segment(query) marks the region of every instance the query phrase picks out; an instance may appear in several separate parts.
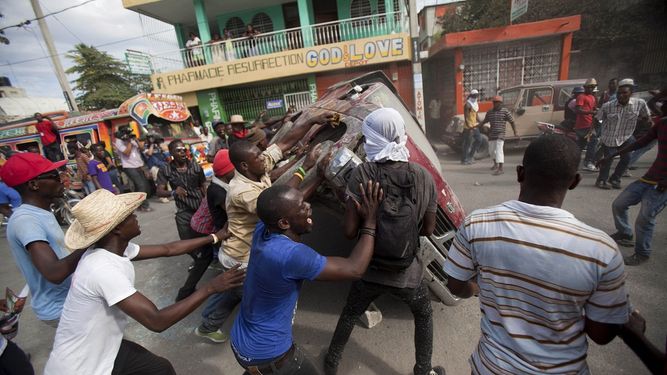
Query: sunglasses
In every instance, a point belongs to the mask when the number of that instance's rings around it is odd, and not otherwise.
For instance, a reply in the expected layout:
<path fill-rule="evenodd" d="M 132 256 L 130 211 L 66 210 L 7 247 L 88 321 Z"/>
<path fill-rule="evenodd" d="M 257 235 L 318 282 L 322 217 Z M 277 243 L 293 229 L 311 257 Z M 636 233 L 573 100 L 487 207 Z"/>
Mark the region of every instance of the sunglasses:
<path fill-rule="evenodd" d="M 178 151 L 185 151 L 188 150 L 184 147 L 177 147 L 173 150 Z"/>
<path fill-rule="evenodd" d="M 40 180 L 50 179 L 51 180 L 56 180 L 60 181 L 60 174 L 56 172 L 54 173 L 49 173 L 40 175 L 35 178 L 35 179 Z"/>

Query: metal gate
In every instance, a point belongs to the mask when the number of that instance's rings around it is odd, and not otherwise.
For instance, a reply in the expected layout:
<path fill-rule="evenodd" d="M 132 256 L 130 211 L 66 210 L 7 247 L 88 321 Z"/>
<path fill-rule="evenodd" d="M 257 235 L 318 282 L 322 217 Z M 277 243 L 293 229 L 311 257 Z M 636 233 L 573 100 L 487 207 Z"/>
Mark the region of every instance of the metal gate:
<path fill-rule="evenodd" d="M 287 94 L 284 95 L 284 101 L 285 109 L 289 108 L 289 106 L 294 106 L 298 112 L 301 109 L 312 104 L 312 97 L 310 91 L 302 91 L 304 92 L 299 92 Z"/>
<path fill-rule="evenodd" d="M 496 88 L 505 88 L 524 84 L 524 57 L 515 57 L 513 58 L 506 58 L 498 59 L 497 69 L 496 84 Z"/>
<path fill-rule="evenodd" d="M 485 98 L 495 95 L 498 90 L 517 85 L 558 80 L 559 66 L 560 68 L 561 40 L 557 37 L 520 41 L 465 48 L 463 53 L 464 77 L 464 91 L 468 92 L 473 89 L 479 90 Z"/>

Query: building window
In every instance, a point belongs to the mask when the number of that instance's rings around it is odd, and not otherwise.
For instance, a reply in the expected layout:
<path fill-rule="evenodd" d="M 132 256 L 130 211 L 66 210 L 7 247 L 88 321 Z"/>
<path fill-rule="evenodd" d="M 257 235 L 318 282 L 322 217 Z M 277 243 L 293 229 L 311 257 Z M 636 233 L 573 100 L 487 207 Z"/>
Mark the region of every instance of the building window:
<path fill-rule="evenodd" d="M 273 24 L 271 19 L 265 12 L 261 12 L 254 15 L 252 19 L 251 23 L 255 29 L 262 33 L 268 33 L 273 32 Z"/>
<path fill-rule="evenodd" d="M 233 37 L 236 38 L 243 36 L 246 27 L 243 21 L 238 17 L 232 17 L 226 22 L 225 27 L 228 31 L 230 31 Z"/>
<path fill-rule="evenodd" d="M 351 13 L 351 18 L 363 17 L 371 15 L 372 13 L 371 5 L 369 0 L 352 0 L 350 7 Z"/>

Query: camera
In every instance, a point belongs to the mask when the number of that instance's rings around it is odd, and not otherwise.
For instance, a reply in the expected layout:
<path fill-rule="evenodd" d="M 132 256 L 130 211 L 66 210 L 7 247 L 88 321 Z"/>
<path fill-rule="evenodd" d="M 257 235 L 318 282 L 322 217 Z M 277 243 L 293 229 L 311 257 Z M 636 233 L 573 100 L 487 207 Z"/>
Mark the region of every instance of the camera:
<path fill-rule="evenodd" d="M 124 141 L 126 141 L 130 139 L 136 138 L 136 137 L 132 130 L 128 127 L 120 127 L 115 133 L 115 137 L 120 139 Z"/>

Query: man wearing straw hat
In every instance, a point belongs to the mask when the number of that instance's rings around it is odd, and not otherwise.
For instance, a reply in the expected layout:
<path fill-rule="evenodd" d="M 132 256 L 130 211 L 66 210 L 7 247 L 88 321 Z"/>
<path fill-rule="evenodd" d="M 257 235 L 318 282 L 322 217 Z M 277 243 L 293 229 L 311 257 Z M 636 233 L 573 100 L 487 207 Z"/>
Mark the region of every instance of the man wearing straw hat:
<path fill-rule="evenodd" d="M 70 286 L 70 276 L 74 271 L 84 250 L 75 250 L 70 254 L 64 249 L 63 242 L 64 234 L 50 208 L 55 199 L 62 197 L 64 188 L 57 169 L 66 164 L 66 160 L 53 163 L 39 154 L 29 153 L 17 153 L 8 159 L 0 171 L 1 178 L 7 185 L 16 189 L 21 196 L 23 204 L 16 208 L 9 220 L 7 230 L 7 238 L 11 252 L 29 287 L 32 296 L 31 305 L 38 319 L 55 328 L 60 317 L 63 305 Z"/>
<path fill-rule="evenodd" d="M 234 269 L 217 277 L 185 299 L 160 310 L 134 287 L 135 272 L 131 260 L 138 260 L 181 255 L 203 246 L 218 243 L 223 231 L 204 237 L 173 242 L 161 245 L 139 245 L 129 242 L 142 233 L 134 212 L 146 198 L 145 192 L 116 195 L 102 188 L 89 195 L 74 207 L 73 212 L 76 219 L 65 234 L 65 245 L 69 248 L 87 248 L 74 274 L 72 284 L 65 303 L 56 335 L 54 346 L 45 368 L 45 375 L 148 374 L 176 374 L 168 360 L 155 355 L 139 345 L 122 338 L 129 316 L 150 330 L 160 332 L 170 327 L 193 311 L 212 294 L 242 285 L 245 272 Z"/>

